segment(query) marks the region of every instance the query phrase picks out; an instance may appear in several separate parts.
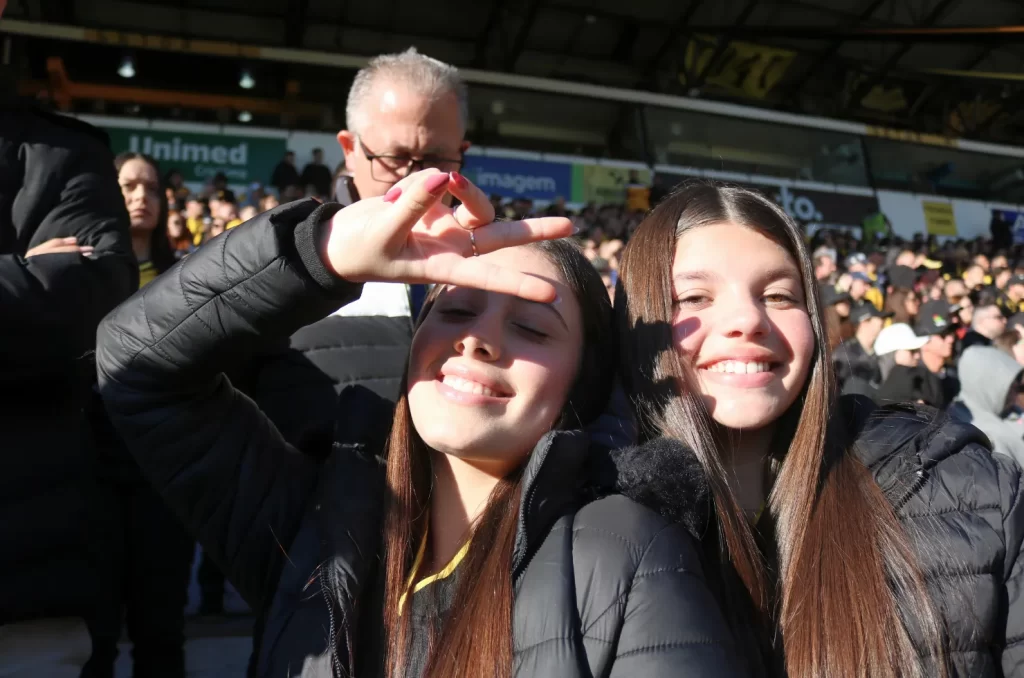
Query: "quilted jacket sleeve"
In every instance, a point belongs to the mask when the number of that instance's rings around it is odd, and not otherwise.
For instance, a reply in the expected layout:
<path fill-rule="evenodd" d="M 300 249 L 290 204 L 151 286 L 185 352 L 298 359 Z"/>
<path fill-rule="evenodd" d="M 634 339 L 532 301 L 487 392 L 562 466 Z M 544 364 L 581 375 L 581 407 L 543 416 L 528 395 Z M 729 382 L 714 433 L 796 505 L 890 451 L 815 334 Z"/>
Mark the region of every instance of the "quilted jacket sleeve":
<path fill-rule="evenodd" d="M 636 570 L 627 596 L 623 622 L 610 677 L 676 678 L 706 676 L 730 677 L 744 675 L 735 662 L 736 652 L 728 627 L 705 580 L 694 541 L 681 525 L 672 524 L 659 531 L 647 547 Z"/>
<path fill-rule="evenodd" d="M 280 207 L 226 233 L 187 258 L 122 304 L 105 319 L 98 330 L 97 363 L 100 391 L 111 419 L 151 482 L 251 604 L 257 605 L 271 592 L 316 480 L 317 464 L 288 445 L 265 415 L 222 375 L 225 368 L 266 341 L 271 341 L 330 313 L 358 294 L 360 288 L 329 275 L 316 250 L 323 224 L 338 207 L 309 200 Z"/>
<path fill-rule="evenodd" d="M 996 456 L 1001 467 L 1007 470 L 1001 483 L 1006 489 L 1003 500 L 1004 520 L 1004 537 L 1006 556 L 1004 568 L 1006 616 L 1005 643 L 1002 648 L 1000 659 L 1004 676 L 1011 677 L 1024 676 L 1024 550 L 1024 475 L 1013 460 Z"/>

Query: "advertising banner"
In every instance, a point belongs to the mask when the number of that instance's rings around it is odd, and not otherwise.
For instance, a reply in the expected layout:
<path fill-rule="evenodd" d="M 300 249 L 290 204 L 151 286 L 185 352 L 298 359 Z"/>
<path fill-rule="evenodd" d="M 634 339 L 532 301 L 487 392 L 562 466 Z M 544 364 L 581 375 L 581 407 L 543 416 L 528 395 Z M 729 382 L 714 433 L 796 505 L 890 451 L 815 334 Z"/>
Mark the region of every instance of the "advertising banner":
<path fill-rule="evenodd" d="M 816 226 L 812 231 L 821 228 L 847 228 L 860 229 L 865 221 L 879 212 L 879 203 L 875 196 L 854 195 L 786 186 L 778 186 L 748 182 L 730 182 L 761 192 L 781 207 L 792 217 L 805 226 L 812 224 Z M 672 175 L 671 180 L 677 182 L 692 178 Z"/>
<path fill-rule="evenodd" d="M 628 202 L 631 189 L 649 188 L 652 181 L 652 171 L 645 170 L 595 165 L 578 164 L 574 166 L 572 203 L 580 203 L 615 204 Z"/>
<path fill-rule="evenodd" d="M 177 132 L 127 128 L 106 127 L 114 154 L 129 151 L 147 154 L 159 162 L 162 174 L 174 168 L 181 172 L 186 182 L 206 183 L 220 172 L 226 174 L 229 184 L 245 184 L 257 181 L 264 183 L 268 182 L 275 166 L 283 158 L 288 140 L 281 138 L 251 137 L 203 133 Z"/>
<path fill-rule="evenodd" d="M 952 203 L 948 202 L 923 200 L 921 204 L 924 214 L 926 229 L 928 234 L 940 236 L 957 236 L 956 220 Z"/>
<path fill-rule="evenodd" d="M 560 197 L 568 201 L 572 198 L 573 192 L 572 178 L 573 168 L 572 164 L 476 155 L 468 155 L 463 170 L 464 175 L 488 195 L 499 195 L 505 198 L 519 198 L 550 201 Z"/>
<path fill-rule="evenodd" d="M 756 99 L 764 99 L 783 77 L 796 57 L 796 52 L 786 49 L 733 40 L 723 50 L 719 49 L 719 36 L 698 35 L 689 40 L 686 47 L 684 66 L 686 73 L 680 76 L 681 84 L 687 85 L 687 74 L 707 73 L 706 82 L 738 95 Z"/>

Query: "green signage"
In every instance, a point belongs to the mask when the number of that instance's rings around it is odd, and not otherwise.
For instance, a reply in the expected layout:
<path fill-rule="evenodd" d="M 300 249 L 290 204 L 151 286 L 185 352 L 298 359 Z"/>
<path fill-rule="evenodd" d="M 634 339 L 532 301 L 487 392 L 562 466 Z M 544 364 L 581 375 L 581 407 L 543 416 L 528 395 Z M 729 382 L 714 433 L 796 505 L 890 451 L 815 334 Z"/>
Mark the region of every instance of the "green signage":
<path fill-rule="evenodd" d="M 129 151 L 144 153 L 158 161 L 163 174 L 173 169 L 180 171 L 185 181 L 205 183 L 219 172 L 223 172 L 231 184 L 268 183 L 274 168 L 282 159 L 286 150 L 286 138 L 248 137 L 201 133 L 159 131 L 146 129 L 115 128 L 107 127 L 114 153 Z"/>

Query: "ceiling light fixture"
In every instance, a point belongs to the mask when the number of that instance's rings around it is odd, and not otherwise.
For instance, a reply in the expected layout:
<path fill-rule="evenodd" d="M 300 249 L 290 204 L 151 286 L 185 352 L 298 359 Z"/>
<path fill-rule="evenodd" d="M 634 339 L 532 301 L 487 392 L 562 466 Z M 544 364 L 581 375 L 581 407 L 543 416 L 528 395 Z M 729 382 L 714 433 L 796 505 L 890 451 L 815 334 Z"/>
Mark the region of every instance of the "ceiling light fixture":
<path fill-rule="evenodd" d="M 242 70 L 239 81 L 239 86 L 243 89 L 252 89 L 256 84 L 254 79 L 251 74 L 248 70 Z"/>
<path fill-rule="evenodd" d="M 122 61 L 120 66 L 117 71 L 120 76 L 127 79 L 133 78 L 136 73 L 132 56 L 126 56 Z"/>
<path fill-rule="evenodd" d="M 248 111 L 241 111 L 238 115 L 238 121 L 242 123 L 247 123 L 251 122 L 252 118 L 252 114 Z"/>

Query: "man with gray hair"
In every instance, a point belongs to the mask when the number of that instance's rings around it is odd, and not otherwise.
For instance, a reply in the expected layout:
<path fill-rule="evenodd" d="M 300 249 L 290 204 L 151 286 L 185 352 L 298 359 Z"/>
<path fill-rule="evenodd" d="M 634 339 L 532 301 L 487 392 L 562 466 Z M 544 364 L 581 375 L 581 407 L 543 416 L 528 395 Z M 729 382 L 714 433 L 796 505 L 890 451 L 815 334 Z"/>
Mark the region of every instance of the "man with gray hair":
<path fill-rule="evenodd" d="M 448 172 L 461 170 L 463 154 L 470 145 L 464 138 L 468 114 L 467 90 L 456 68 L 422 54 L 411 48 L 402 53 L 378 56 L 357 73 L 349 94 L 346 110 L 348 128 L 339 132 L 337 138 L 344 152 L 346 167 L 351 175 L 353 193 L 348 196 L 336 196 L 340 202 L 382 195 L 409 172 L 427 168 L 435 168 Z"/>
<path fill-rule="evenodd" d="M 411 340 L 413 322 L 427 293 L 424 287 L 389 283 L 366 283 L 361 298 L 291 336 L 288 350 L 261 359 L 236 376 L 240 386 L 261 405 L 288 441 L 310 454 L 326 454 L 332 441 L 337 395 L 348 385 L 361 385 L 389 400 L 396 400 Z M 456 68 L 410 49 L 402 53 L 377 56 L 356 74 L 347 102 L 347 128 L 336 135 L 344 153 L 348 175 L 336 200 L 345 205 L 364 198 L 381 196 L 411 172 L 429 167 L 448 172 L 460 170 L 466 143 L 467 92 Z"/>

